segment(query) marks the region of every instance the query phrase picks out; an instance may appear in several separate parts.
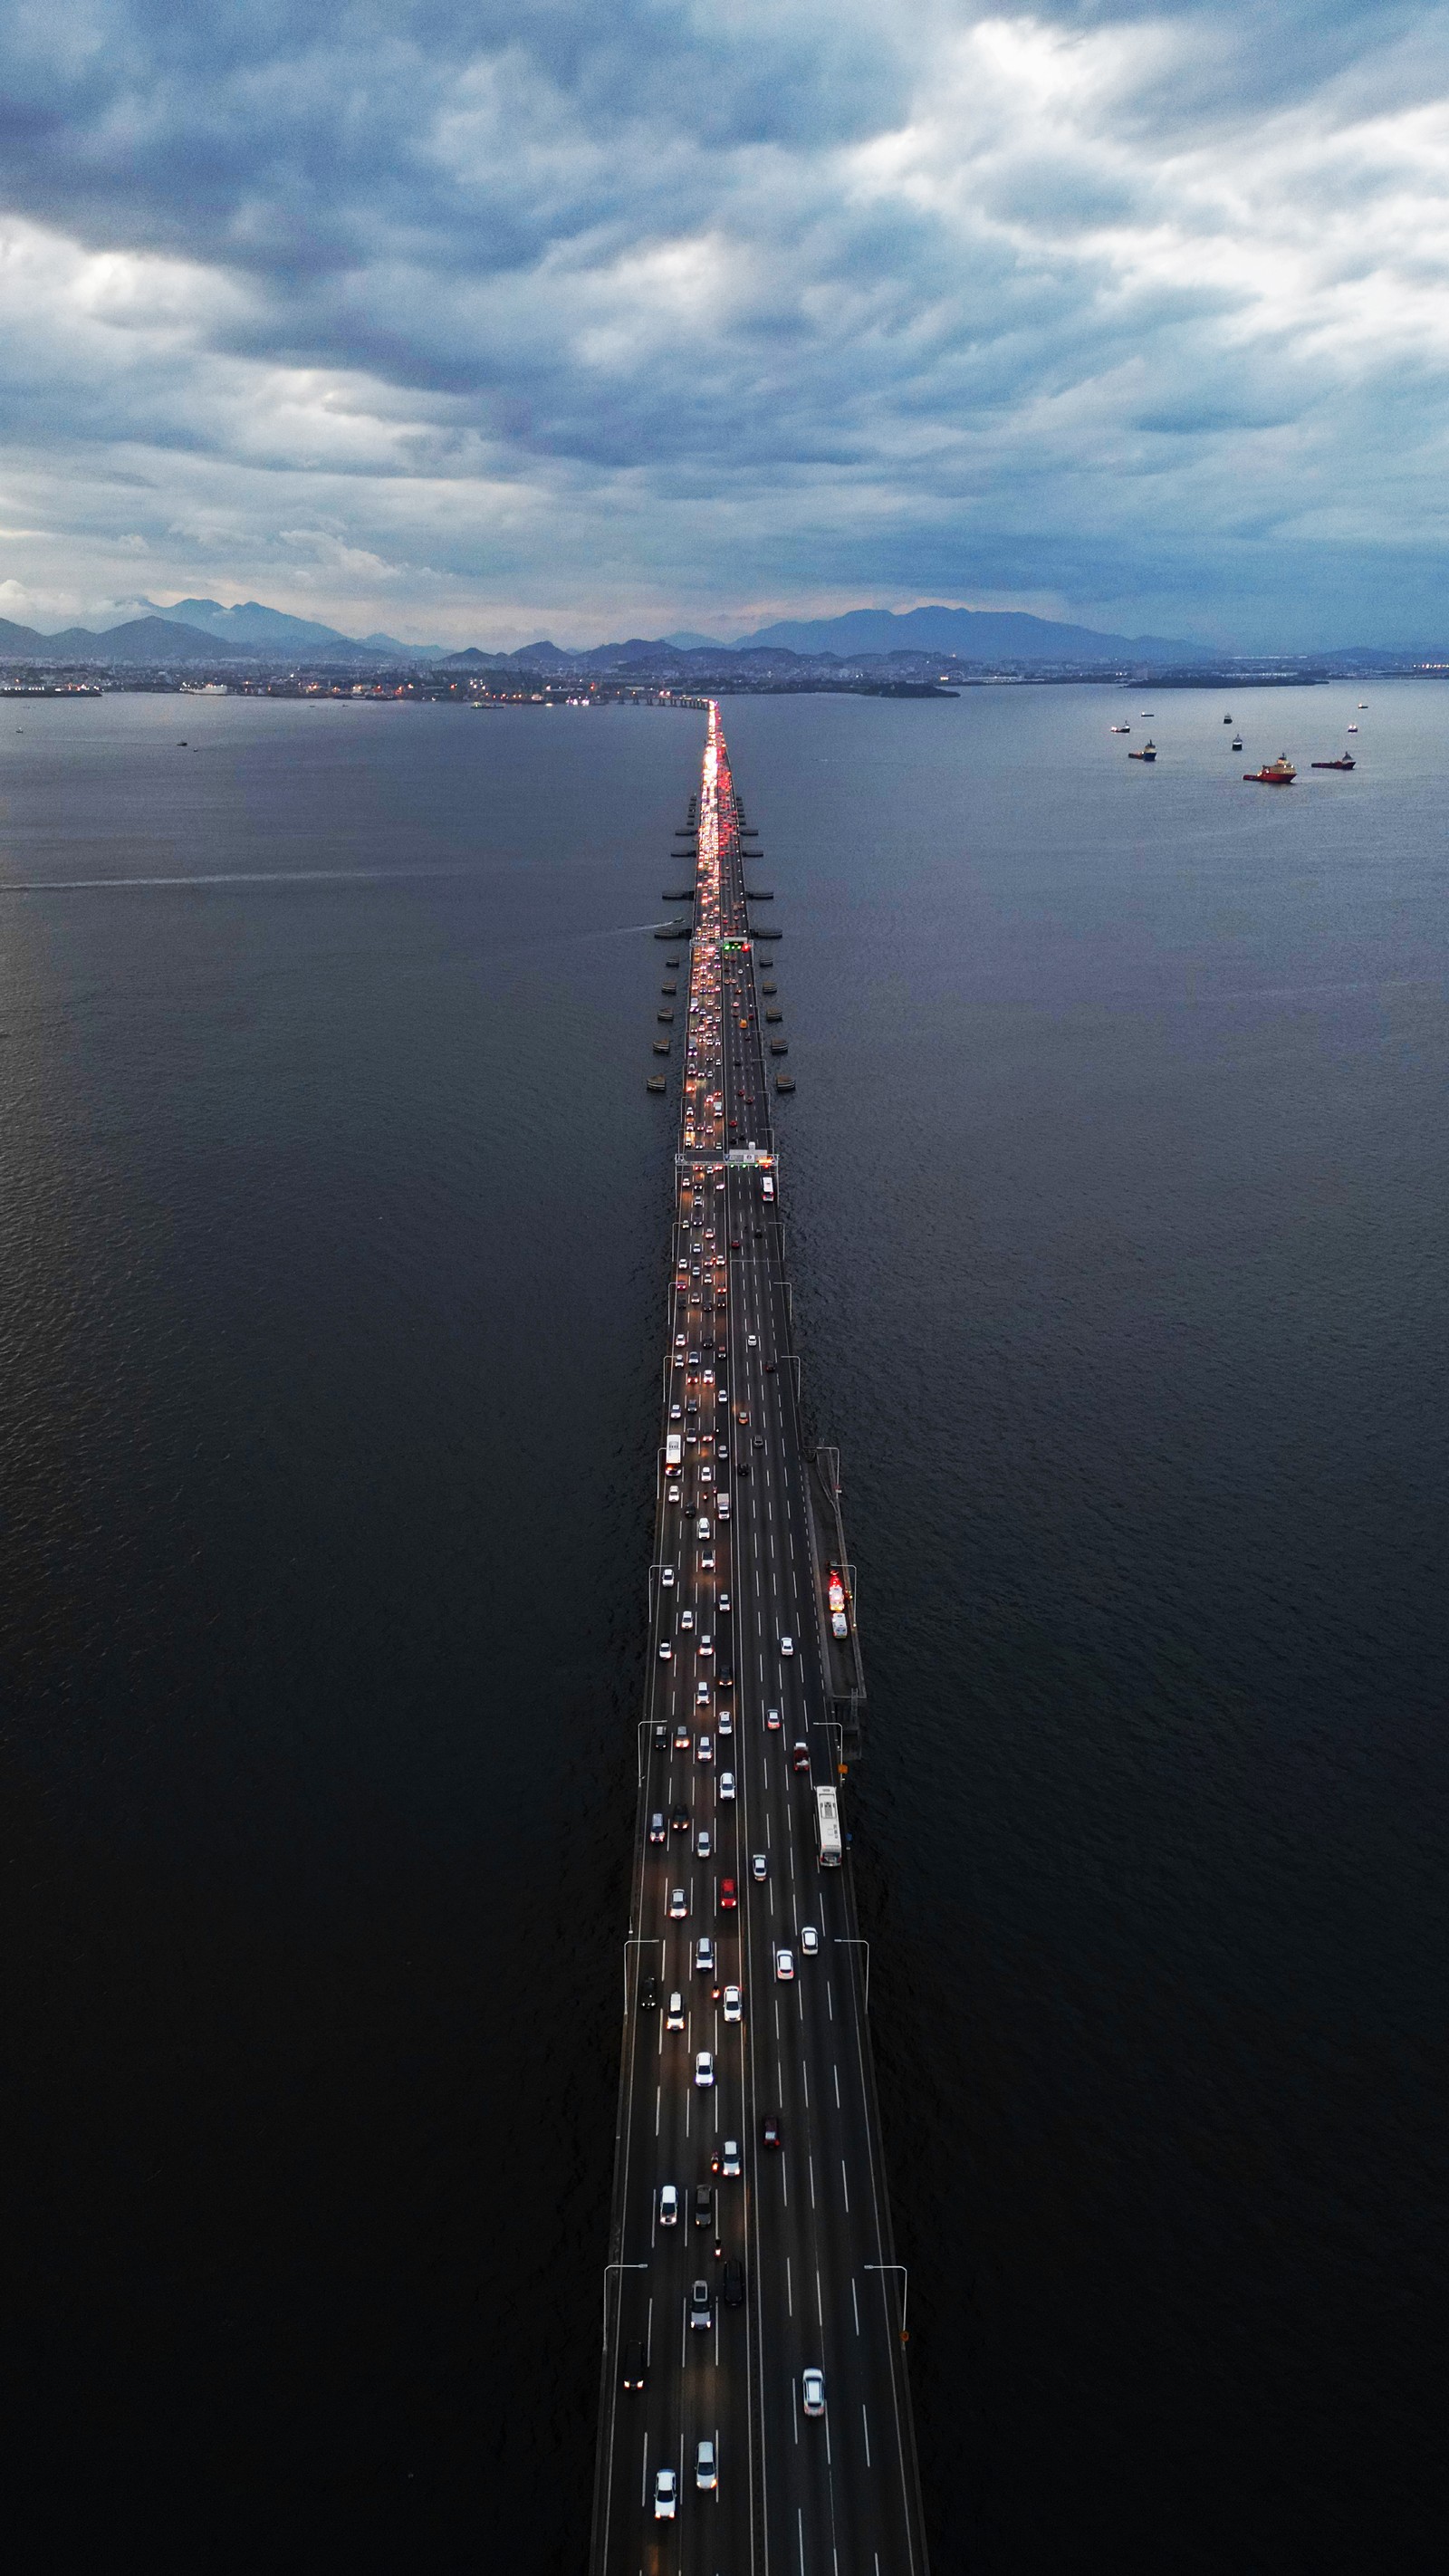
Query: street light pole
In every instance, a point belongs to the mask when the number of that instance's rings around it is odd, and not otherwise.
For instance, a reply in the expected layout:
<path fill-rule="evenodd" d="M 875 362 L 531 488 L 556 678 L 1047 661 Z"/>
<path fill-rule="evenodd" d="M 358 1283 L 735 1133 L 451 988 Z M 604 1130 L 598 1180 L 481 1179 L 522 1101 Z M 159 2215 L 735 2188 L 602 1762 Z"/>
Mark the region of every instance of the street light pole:
<path fill-rule="evenodd" d="M 903 2344 L 908 2340 L 907 2316 L 908 2280 L 907 2266 L 899 2263 L 867 2263 L 862 2268 L 879 2272 L 900 2272 L 903 2282 L 900 2337 Z"/>
<path fill-rule="evenodd" d="M 624 1958 L 623 1972 L 624 1982 L 624 2001 L 623 2008 L 626 2017 L 628 2008 L 627 1975 L 627 1952 L 631 1946 L 664 1946 L 663 1936 L 638 1936 L 630 1935 L 623 1944 Z"/>
<path fill-rule="evenodd" d="M 649 2267 L 646 2262 L 634 2262 L 612 2261 L 605 2265 L 603 2272 L 603 2334 L 607 2340 L 607 2303 L 609 2275 L 613 2272 L 621 2272 L 626 2269 L 647 2271 Z"/>
<path fill-rule="evenodd" d="M 836 1935 L 838 1946 L 859 1946 L 866 1952 L 864 1971 L 864 1991 L 865 2009 L 869 2012 L 869 1942 L 859 1936 L 840 1936 Z"/>

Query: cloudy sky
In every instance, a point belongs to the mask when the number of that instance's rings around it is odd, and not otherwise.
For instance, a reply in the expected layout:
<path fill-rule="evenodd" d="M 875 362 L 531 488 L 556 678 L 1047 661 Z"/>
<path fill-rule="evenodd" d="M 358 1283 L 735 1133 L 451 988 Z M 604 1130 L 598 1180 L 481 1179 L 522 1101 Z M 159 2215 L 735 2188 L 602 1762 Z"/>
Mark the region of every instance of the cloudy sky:
<path fill-rule="evenodd" d="M 1023 606 L 1103 625 L 1268 648 L 1449 639 L 1449 7 L 1341 0 L 1067 0 L 1020 15 L 953 0 L 401 0 L 0 0 L 0 614 L 52 627 L 145 597 L 244 597 L 422 641 L 588 641 L 685 625 L 728 636 L 779 615 L 930 601 Z"/>

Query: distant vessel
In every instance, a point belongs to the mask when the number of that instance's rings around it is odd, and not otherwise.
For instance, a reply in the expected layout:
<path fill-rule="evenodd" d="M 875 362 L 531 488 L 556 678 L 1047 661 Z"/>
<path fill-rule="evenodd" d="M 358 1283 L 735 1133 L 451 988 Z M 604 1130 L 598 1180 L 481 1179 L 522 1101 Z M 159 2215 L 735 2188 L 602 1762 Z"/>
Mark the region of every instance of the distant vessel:
<path fill-rule="evenodd" d="M 1154 716 L 1154 711 L 1148 710 L 1143 710 L 1142 712 L 1144 719 L 1150 719 Z"/>
<path fill-rule="evenodd" d="M 1230 726 L 1233 721 L 1230 714 L 1225 714 L 1222 720 L 1225 726 Z"/>
<path fill-rule="evenodd" d="M 1149 763 L 1154 762 L 1157 756 L 1155 745 L 1149 740 L 1143 748 L 1129 752 L 1128 759 Z"/>
<path fill-rule="evenodd" d="M 1231 748 L 1234 751 L 1241 751 L 1243 747 L 1242 739 L 1240 735 L 1235 733 L 1232 739 Z"/>
<path fill-rule="evenodd" d="M 1346 729 L 1349 734 L 1355 734 L 1360 730 L 1355 723 L 1349 723 Z"/>
<path fill-rule="evenodd" d="M 1353 771 L 1356 766 L 1354 757 L 1347 753 L 1334 759 L 1313 761 L 1311 767 L 1318 770 Z"/>
<path fill-rule="evenodd" d="M 1369 703 L 1365 701 L 1363 702 L 1358 702 L 1360 711 L 1366 711 Z"/>
<path fill-rule="evenodd" d="M 1126 724 L 1120 724 L 1111 726 L 1111 730 L 1114 735 L 1124 735 L 1129 734 L 1131 730 L 1131 726 Z"/>
<path fill-rule="evenodd" d="M 1244 773 L 1245 783 L 1265 783 L 1277 786 L 1292 784 L 1297 774 L 1295 766 L 1284 751 L 1277 759 L 1262 766 L 1256 773 Z"/>

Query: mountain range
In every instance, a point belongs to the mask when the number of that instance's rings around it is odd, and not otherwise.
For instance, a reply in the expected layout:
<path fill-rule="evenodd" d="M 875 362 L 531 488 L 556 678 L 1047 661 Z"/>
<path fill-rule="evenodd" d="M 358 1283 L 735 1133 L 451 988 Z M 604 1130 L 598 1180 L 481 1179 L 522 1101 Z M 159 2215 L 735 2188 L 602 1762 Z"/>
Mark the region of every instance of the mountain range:
<path fill-rule="evenodd" d="M 856 659 L 902 652 L 949 655 L 972 661 L 1107 661 L 1125 658 L 1188 661 L 1201 658 L 1202 648 L 1177 639 L 1122 636 L 1017 613 L 928 607 L 902 613 L 858 609 L 834 618 L 778 622 L 728 643 L 692 632 L 578 649 L 559 648 L 546 639 L 506 652 L 410 644 L 376 630 L 359 640 L 328 625 L 247 601 L 232 605 L 197 596 L 162 607 L 148 600 L 136 603 L 142 613 L 98 631 L 76 626 L 50 634 L 0 619 L 0 652 L 55 659 L 162 660 L 216 658 L 216 647 L 238 659 L 271 659 L 301 655 L 364 661 L 465 663 L 544 669 L 618 666 L 671 654 Z"/>
<path fill-rule="evenodd" d="M 0 658 L 7 660 L 165 664 L 222 661 L 337 663 L 360 669 L 427 665 L 455 674 L 501 671 L 671 672 L 700 679 L 731 661 L 745 674 L 786 676 L 795 663 L 876 663 L 894 656 L 992 666 L 1154 664 L 1198 668 L 1213 658 L 1210 648 L 1181 639 L 1121 635 L 1017 612 L 930 606 L 899 612 L 862 608 L 832 618 L 778 621 L 728 643 L 691 633 L 569 650 L 543 638 L 510 652 L 406 643 L 380 631 L 355 639 L 332 627 L 249 601 L 228 606 L 206 598 L 189 598 L 164 608 L 138 601 L 141 612 L 101 631 L 75 626 L 49 634 L 0 618 Z M 1374 665 L 1428 652 L 1427 647 L 1403 647 L 1398 655 L 1381 648 L 1342 648 L 1318 659 Z"/>

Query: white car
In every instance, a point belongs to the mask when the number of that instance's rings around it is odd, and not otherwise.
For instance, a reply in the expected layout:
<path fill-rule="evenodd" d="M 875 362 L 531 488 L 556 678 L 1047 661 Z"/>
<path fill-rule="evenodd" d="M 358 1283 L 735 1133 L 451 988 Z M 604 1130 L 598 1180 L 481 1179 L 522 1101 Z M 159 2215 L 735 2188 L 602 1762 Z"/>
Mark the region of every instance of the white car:
<path fill-rule="evenodd" d="M 659 1647 L 659 1658 L 668 1662 L 672 1657 L 672 1646 L 668 1640 L 662 1640 Z"/>
<path fill-rule="evenodd" d="M 709 1683 L 705 1680 L 698 1680 L 696 1687 L 696 1694 L 697 1704 L 707 1705 L 709 1698 Z"/>
<path fill-rule="evenodd" d="M 726 2023 L 739 2023 L 742 2018 L 742 2000 L 741 1989 L 736 1985 L 725 1985 L 722 1998 L 723 2018 Z"/>
<path fill-rule="evenodd" d="M 712 1655 L 714 1650 L 712 1637 L 708 1634 L 702 1632 L 698 1638 L 696 1650 L 699 1657 L 704 1658 Z"/>
<path fill-rule="evenodd" d="M 656 2521 L 675 2520 L 677 2513 L 678 2486 L 675 2470 L 661 2467 L 656 2473 L 654 2492 L 654 2517 Z"/>
<path fill-rule="evenodd" d="M 696 1837 L 696 1856 L 703 1860 L 708 1860 L 711 1855 L 711 1835 L 708 1828 L 699 1828 Z"/>
<path fill-rule="evenodd" d="M 660 1578 L 662 1586 L 669 1587 L 674 1586 L 676 1570 L 673 1563 L 662 1565 Z"/>
<path fill-rule="evenodd" d="M 741 2171 L 741 2161 L 738 2141 L 726 2138 L 724 2142 L 721 2156 L 720 2171 L 723 2178 L 739 2178 Z"/>
<path fill-rule="evenodd" d="M 705 2438 L 698 2441 L 696 2460 L 696 2489 L 702 2491 L 712 2491 L 718 2487 L 715 2448 L 712 2440 Z"/>
<path fill-rule="evenodd" d="M 694 2080 L 696 2087 L 711 2087 L 714 2082 L 714 2063 L 713 2054 L 706 2050 L 696 2053 Z"/>
<path fill-rule="evenodd" d="M 679 1626 L 682 1631 L 692 1631 L 694 1627 L 694 1611 L 690 1608 L 686 1607 L 681 1609 L 679 1616 Z"/>
<path fill-rule="evenodd" d="M 675 1888 L 671 1890 L 668 1909 L 669 1916 L 674 1919 L 683 1919 L 688 1913 L 687 1892 L 682 1888 Z"/>
<path fill-rule="evenodd" d="M 672 2226 L 678 2223 L 679 2207 L 678 2188 L 672 2184 L 661 2185 L 659 2196 L 659 2224 Z"/>
<path fill-rule="evenodd" d="M 729 1771 L 722 1771 L 718 1778 L 718 1795 L 721 1801 L 733 1801 L 736 1795 L 734 1774 Z"/>
<path fill-rule="evenodd" d="M 795 1973 L 793 1952 L 789 1949 L 781 1948 L 776 1952 L 776 1976 L 779 1981 L 792 1981 Z"/>
<path fill-rule="evenodd" d="M 779 1641 L 780 1651 L 783 1656 L 788 1657 L 793 1656 L 795 1650 L 793 1636 L 789 1634 L 782 1633 Z"/>
<path fill-rule="evenodd" d="M 720 1708 L 717 1721 L 718 1733 L 722 1736 L 729 1736 L 733 1733 L 732 1716 L 727 1708 Z"/>
<path fill-rule="evenodd" d="M 666 1493 L 667 1503 L 673 1506 L 678 1506 L 681 1501 L 681 1490 L 677 1484 L 668 1487 Z"/>
<path fill-rule="evenodd" d="M 801 1928 L 799 1938 L 802 1954 L 810 1957 L 817 1956 L 819 1949 L 819 1935 L 816 1927 L 807 1924 Z"/>
<path fill-rule="evenodd" d="M 808 2417 L 822 2417 L 826 2408 L 824 2374 L 819 2368 L 807 2368 L 802 2374 L 801 2390 L 803 2410 Z"/>
<path fill-rule="evenodd" d="M 702 1763 L 710 1763 L 713 1758 L 713 1747 L 711 1735 L 707 1733 L 701 1733 L 698 1739 L 697 1750 L 697 1760 Z"/>
<path fill-rule="evenodd" d="M 757 1347 L 757 1337 L 754 1333 L 747 1334 L 747 1347 L 753 1349 Z"/>

